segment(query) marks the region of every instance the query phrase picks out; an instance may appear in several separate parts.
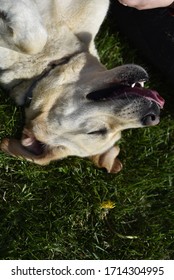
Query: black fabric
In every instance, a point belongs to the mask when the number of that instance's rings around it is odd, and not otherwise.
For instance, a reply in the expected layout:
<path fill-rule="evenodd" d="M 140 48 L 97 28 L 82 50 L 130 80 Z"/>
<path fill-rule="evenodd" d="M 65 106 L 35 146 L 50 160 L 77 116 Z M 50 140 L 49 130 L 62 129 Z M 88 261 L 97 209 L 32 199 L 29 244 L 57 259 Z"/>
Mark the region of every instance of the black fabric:
<path fill-rule="evenodd" d="M 140 11 L 133 8 L 126 7 L 122 5 L 117 1 L 113 0 L 110 11 L 110 16 L 114 22 L 115 20 L 120 31 L 124 33 L 129 39 L 153 65 L 159 69 L 167 78 L 174 86 L 174 18 L 172 15 L 172 11 L 168 8 L 160 8 L 149 10 Z"/>

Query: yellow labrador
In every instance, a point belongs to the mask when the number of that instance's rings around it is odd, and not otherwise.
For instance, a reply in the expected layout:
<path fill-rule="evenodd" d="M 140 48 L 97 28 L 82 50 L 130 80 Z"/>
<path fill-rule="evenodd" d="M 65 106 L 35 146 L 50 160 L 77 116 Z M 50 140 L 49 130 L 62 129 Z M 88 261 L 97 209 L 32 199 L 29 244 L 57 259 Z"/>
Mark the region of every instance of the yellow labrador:
<path fill-rule="evenodd" d="M 164 104 L 164 100 L 156 92 L 142 87 L 143 82 L 149 79 L 146 71 L 138 65 L 124 65 L 108 70 L 100 63 L 94 43 L 94 39 L 107 12 L 109 5 L 109 0 L 15 0 L 0 0 L 0 59 L 1 63 L 0 78 L 1 85 L 10 92 L 18 105 L 24 105 L 26 114 L 24 127 L 21 140 L 4 138 L 1 143 L 1 149 L 11 155 L 25 158 L 30 161 L 43 165 L 47 164 L 51 161 L 61 159 L 69 156 L 90 157 L 98 167 L 104 167 L 110 172 L 118 172 L 122 166 L 117 157 L 120 148 L 114 144 L 121 138 L 121 131 L 130 128 L 149 126 L 158 124 L 160 111 Z"/>

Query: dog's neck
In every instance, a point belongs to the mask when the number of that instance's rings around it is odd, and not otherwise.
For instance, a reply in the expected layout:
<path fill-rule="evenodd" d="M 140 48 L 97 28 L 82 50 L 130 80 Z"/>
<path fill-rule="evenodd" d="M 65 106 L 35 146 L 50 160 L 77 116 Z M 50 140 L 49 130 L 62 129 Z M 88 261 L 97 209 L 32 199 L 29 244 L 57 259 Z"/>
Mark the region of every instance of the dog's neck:
<path fill-rule="evenodd" d="M 43 87 L 46 90 L 41 90 L 42 96 L 47 89 L 49 87 L 54 88 L 54 84 L 61 86 L 63 81 L 64 84 L 71 83 L 76 83 L 79 79 L 79 74 L 83 81 L 82 83 L 86 88 L 88 80 L 95 79 L 96 73 L 103 71 L 105 68 L 99 61 L 96 57 L 92 55 L 88 52 L 85 52 L 80 50 L 59 59 L 53 60 L 48 62 L 47 66 L 37 75 L 30 79 L 26 80 L 19 81 L 19 83 L 13 87 L 11 92 L 11 96 L 15 98 L 16 103 L 21 106 L 25 105 L 27 108 L 30 104 L 34 93 L 35 96 L 35 89 L 39 86 Z M 52 77 L 52 85 L 47 78 L 51 75 Z M 71 77 L 69 80 L 65 79 L 65 77 Z M 85 73 L 89 73 L 86 76 Z"/>
<path fill-rule="evenodd" d="M 34 55 L 29 55 L 22 53 L 8 50 L 8 54 L 6 49 L 2 49 L 2 55 L 4 53 L 4 57 L 8 57 L 6 63 L 3 67 L 1 71 L 0 82 L 5 89 L 11 89 L 18 84 L 21 80 L 28 82 L 42 73 L 52 61 L 61 60 L 62 58 L 71 56 L 77 52 L 83 52 L 88 50 L 88 46 L 87 46 L 82 42 L 79 39 L 66 25 L 61 25 L 58 30 L 56 29 L 52 31 L 52 36 L 50 35 L 44 49 L 40 52 Z"/>
<path fill-rule="evenodd" d="M 57 67 L 61 67 L 60 66 L 65 64 L 68 63 L 71 58 L 71 56 L 68 57 L 68 56 L 61 59 L 52 61 L 48 64 L 47 68 L 43 70 L 43 72 L 35 78 L 34 79 L 30 86 L 27 90 L 24 97 L 25 98 L 24 102 L 24 106 L 27 107 L 29 107 L 30 104 L 32 99 L 33 93 L 33 91 L 39 82 L 47 76 L 50 72 L 52 70 Z"/>

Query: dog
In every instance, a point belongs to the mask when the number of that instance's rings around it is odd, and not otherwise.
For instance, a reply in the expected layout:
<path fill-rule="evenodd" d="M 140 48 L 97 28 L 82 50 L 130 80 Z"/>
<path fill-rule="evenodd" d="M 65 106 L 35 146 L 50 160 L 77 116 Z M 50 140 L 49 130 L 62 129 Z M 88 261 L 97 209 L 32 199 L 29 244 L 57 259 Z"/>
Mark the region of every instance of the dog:
<path fill-rule="evenodd" d="M 24 158 L 37 164 L 44 165 L 48 164 L 52 161 L 62 159 L 69 156 L 88 157 L 99 167 L 104 168 L 109 172 L 115 173 L 121 170 L 122 164 L 117 158 L 120 149 L 115 143 L 120 139 L 122 131 L 126 129 L 156 125 L 159 121 L 160 111 L 164 104 L 163 98 L 156 92 L 143 87 L 144 82 L 148 80 L 148 73 L 140 66 L 132 64 L 122 65 L 110 70 L 101 64 L 94 42 L 95 37 L 107 13 L 109 6 L 108 0 L 22 0 L 0 0 L 0 85 L 9 92 L 19 106 L 25 106 L 25 123 L 21 139 L 6 138 L 1 141 L 1 150 L 13 156 Z"/>

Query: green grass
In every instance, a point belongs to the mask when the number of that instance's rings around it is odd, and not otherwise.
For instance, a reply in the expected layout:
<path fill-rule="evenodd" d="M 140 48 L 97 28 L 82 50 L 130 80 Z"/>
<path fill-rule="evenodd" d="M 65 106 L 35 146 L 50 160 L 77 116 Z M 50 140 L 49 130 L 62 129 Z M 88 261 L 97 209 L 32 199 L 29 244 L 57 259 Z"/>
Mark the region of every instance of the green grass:
<path fill-rule="evenodd" d="M 152 80 L 151 87 L 155 87 L 167 100 L 167 104 L 161 118 L 161 122 L 158 126 L 150 128 L 130 130 L 123 133 L 123 137 L 120 142 L 121 150 L 120 158 L 124 165 L 123 171 L 116 175 L 108 174 L 103 170 L 98 169 L 88 160 L 73 157 L 41 167 L 25 161 L 10 157 L 0 152 L 0 259 L 7 259 L 174 259 L 174 253 L 174 138 L 174 117 L 169 105 L 172 101 L 172 90 L 168 85 L 164 86 L 158 76 L 136 53 L 127 43 L 119 37 L 117 33 L 111 34 L 105 27 L 98 37 L 97 43 L 103 63 L 109 68 L 128 62 L 140 63 L 150 70 Z M 2 92 L 0 107 L 0 137 L 17 134 L 21 126 L 22 112 Z M 106 202 L 111 204 L 111 208 L 107 208 Z"/>

